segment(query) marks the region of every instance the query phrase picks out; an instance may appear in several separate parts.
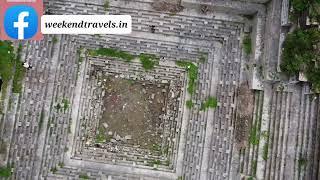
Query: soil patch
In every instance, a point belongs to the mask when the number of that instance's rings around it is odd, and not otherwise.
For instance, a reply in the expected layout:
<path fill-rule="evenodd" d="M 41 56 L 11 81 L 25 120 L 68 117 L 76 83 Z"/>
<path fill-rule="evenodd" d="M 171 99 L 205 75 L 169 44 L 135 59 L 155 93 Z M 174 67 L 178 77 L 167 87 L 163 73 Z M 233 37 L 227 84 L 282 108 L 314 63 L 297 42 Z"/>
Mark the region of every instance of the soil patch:
<path fill-rule="evenodd" d="M 151 148 L 157 145 L 161 144 L 161 139 L 163 132 L 162 114 L 164 114 L 165 106 L 168 93 L 168 84 L 153 84 L 149 82 L 135 81 L 112 77 L 110 76 L 105 79 L 105 92 L 103 117 L 99 122 L 99 130 L 112 141 L 120 142 L 145 148 Z"/>

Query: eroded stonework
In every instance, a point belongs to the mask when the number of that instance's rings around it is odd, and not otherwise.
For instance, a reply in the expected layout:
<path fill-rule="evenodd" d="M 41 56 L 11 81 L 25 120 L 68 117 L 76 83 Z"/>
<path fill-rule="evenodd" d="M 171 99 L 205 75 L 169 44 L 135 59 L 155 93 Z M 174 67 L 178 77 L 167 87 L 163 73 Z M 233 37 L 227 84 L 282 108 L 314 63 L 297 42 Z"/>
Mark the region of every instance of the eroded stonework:
<path fill-rule="evenodd" d="M 176 66 L 173 61 L 170 65 L 160 63 L 154 70 L 145 71 L 138 62 L 125 62 L 121 60 L 100 57 L 87 57 L 86 76 L 84 80 L 82 96 L 81 111 L 77 122 L 76 141 L 73 149 L 76 149 L 72 158 L 112 164 L 131 165 L 138 167 L 174 170 L 176 163 L 177 152 L 181 126 L 182 116 L 181 108 L 183 107 L 184 86 L 186 82 L 185 69 Z"/>
<path fill-rule="evenodd" d="M 5 114 L 1 114 L 1 139 L 7 144 L 6 153 L 0 153 L 1 163 L 12 167 L 12 179 L 87 179 L 134 180 L 193 180 L 238 179 L 318 179 L 320 173 L 319 162 L 319 99 L 319 95 L 312 92 L 309 82 L 280 81 L 278 69 L 281 47 L 287 30 L 284 26 L 288 24 L 288 0 L 271 1 L 259 0 L 182 0 L 173 6 L 166 5 L 167 9 L 155 8 L 152 0 L 110 0 L 107 8 L 104 0 L 50 0 L 45 2 L 47 14 L 128 14 L 132 16 L 133 32 L 129 35 L 45 35 L 42 41 L 23 41 L 22 59 L 32 65 L 33 69 L 27 72 L 21 94 L 12 94 L 5 102 L 8 108 Z M 129 63 L 115 58 L 98 56 L 89 56 L 86 51 L 99 48 L 111 48 L 124 51 L 133 55 L 144 53 L 152 54 L 162 58 L 155 70 L 145 71 L 137 59 Z M 147 126 L 131 126 L 140 128 L 144 132 L 152 130 L 157 132 L 149 132 L 139 140 L 138 131 L 131 131 L 121 122 L 128 121 L 131 110 L 126 111 L 125 101 L 119 97 L 138 99 L 130 106 L 148 110 L 139 112 L 138 117 L 147 115 L 138 119 Z M 187 87 L 189 82 L 187 69 L 176 66 L 176 61 L 192 62 L 198 69 L 194 94 L 188 93 Z M 215 109 L 201 110 L 201 104 L 210 96 L 215 96 L 218 102 Z M 137 95 L 129 98 L 126 90 L 115 92 L 118 83 L 123 83 Z M 251 54 L 245 54 L 243 42 L 246 37 L 250 37 L 252 45 Z M 150 105 L 159 102 L 161 109 L 150 115 L 150 108 L 159 107 Z M 123 115 L 119 116 L 120 126 L 111 116 L 117 116 L 121 109 L 125 110 Z M 185 104 L 189 100 L 194 103 L 190 110 Z M 251 98 L 246 103 L 242 103 L 247 97 Z M 163 93 L 157 101 L 157 93 Z M 140 101 L 147 103 L 140 106 Z M 112 109 L 112 104 L 119 109 Z M 239 108 L 240 104 L 248 107 Z"/>

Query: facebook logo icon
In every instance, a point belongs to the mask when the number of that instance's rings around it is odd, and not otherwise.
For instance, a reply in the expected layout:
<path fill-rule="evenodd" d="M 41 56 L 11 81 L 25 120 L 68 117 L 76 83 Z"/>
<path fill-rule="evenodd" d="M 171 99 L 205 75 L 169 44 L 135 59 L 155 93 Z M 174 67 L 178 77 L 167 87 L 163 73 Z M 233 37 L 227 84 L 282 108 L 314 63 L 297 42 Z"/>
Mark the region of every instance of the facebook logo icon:
<path fill-rule="evenodd" d="M 3 20 L 4 29 L 7 35 L 8 36 L 13 39 L 17 39 L 21 40 L 25 39 L 29 39 L 36 35 L 38 31 L 38 17 L 37 12 L 33 7 L 26 5 L 14 5 L 16 6 L 12 6 L 7 9 L 4 15 L 4 22 Z"/>

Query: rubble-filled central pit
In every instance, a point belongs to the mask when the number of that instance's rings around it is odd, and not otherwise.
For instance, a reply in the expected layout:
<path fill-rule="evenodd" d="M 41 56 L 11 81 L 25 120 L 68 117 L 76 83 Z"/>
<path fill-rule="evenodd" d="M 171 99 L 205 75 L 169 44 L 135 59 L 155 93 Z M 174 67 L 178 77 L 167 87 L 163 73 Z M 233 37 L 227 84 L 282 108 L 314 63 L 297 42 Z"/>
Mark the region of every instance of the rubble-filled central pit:
<path fill-rule="evenodd" d="M 103 87 L 105 88 L 105 95 L 103 101 L 103 115 L 99 122 L 99 126 L 97 134 L 97 141 L 108 141 L 115 143 L 128 144 L 142 148 L 150 149 L 156 145 L 161 144 L 161 137 L 163 133 L 163 122 L 161 118 L 165 111 L 165 106 L 169 88 L 168 84 L 162 83 L 155 84 L 148 81 L 140 81 L 124 79 L 114 76 L 109 76 L 104 79 Z"/>
<path fill-rule="evenodd" d="M 182 113 L 184 105 L 185 95 L 184 91 L 186 82 L 186 70 L 177 66 L 173 62 L 160 65 L 151 70 L 146 71 L 141 65 L 141 63 L 135 61 L 130 63 L 121 61 L 116 59 L 96 57 L 89 57 L 83 87 L 80 115 L 77 122 L 78 129 L 76 139 L 74 146 L 75 151 L 74 158 L 79 158 L 97 162 L 121 165 L 137 166 L 145 168 L 154 168 L 171 171 L 175 168 L 180 136 L 180 132 L 182 121 Z"/>

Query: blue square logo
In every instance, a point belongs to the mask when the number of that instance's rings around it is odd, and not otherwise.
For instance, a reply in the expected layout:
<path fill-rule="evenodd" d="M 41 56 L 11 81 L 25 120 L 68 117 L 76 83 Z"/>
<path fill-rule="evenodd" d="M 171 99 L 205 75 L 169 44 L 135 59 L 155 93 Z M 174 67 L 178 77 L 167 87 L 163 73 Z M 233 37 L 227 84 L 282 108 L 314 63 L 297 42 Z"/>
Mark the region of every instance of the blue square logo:
<path fill-rule="evenodd" d="M 17 6 L 12 6 L 8 8 L 4 15 L 4 28 L 7 35 L 8 36 L 13 39 L 17 39 L 21 40 L 25 39 L 29 39 L 33 37 L 37 34 L 38 28 L 38 15 L 36 11 L 33 7 L 25 5 L 15 5 Z"/>

